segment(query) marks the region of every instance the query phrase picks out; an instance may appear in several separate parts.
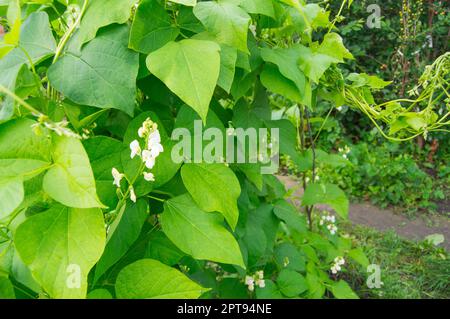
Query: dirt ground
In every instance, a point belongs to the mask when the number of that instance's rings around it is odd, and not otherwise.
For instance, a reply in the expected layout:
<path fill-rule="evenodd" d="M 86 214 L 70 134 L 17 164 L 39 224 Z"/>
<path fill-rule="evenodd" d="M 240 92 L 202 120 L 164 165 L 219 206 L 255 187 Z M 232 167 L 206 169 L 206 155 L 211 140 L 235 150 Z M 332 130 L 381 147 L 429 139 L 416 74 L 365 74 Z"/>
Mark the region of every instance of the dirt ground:
<path fill-rule="evenodd" d="M 443 216 L 435 215 L 422 217 L 418 217 L 412 220 L 405 216 L 394 212 L 388 209 L 381 209 L 369 203 L 350 203 L 349 218 L 352 223 L 369 227 L 376 229 L 382 232 L 390 230 L 394 230 L 401 237 L 412 240 L 423 240 L 426 236 L 437 233 L 443 235 L 445 239 L 443 246 L 450 251 L 450 223 L 449 219 Z M 295 180 L 288 176 L 277 176 L 285 185 L 287 189 L 292 191 L 291 200 L 296 206 L 300 205 L 300 198 L 303 192 L 300 184 Z M 321 206 L 322 209 L 327 209 L 327 206 Z"/>

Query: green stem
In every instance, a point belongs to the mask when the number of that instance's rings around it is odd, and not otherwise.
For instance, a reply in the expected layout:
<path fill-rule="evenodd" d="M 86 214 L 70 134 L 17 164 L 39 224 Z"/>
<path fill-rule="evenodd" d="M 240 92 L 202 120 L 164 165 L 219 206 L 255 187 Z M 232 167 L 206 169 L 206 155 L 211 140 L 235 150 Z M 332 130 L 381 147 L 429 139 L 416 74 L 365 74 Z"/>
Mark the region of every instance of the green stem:
<path fill-rule="evenodd" d="M 87 3 L 88 5 L 89 0 L 85 0 L 83 6 L 79 15 L 76 21 L 72 24 L 68 30 L 61 39 L 60 43 L 58 45 L 52 64 L 54 64 L 58 59 L 62 53 L 63 50 L 67 42 L 70 38 L 80 23 L 83 16 L 87 8 Z"/>

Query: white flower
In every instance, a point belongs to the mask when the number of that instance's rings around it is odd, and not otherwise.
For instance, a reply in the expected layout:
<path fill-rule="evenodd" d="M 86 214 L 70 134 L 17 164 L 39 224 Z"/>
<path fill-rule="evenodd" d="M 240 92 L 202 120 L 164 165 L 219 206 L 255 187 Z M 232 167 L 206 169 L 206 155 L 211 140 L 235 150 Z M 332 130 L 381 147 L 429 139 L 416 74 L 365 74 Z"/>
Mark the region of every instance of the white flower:
<path fill-rule="evenodd" d="M 134 189 L 135 188 L 131 187 L 130 192 L 130 196 L 131 202 L 132 200 L 135 204 L 137 199 L 136 197 L 136 193 L 135 195 Z"/>
<path fill-rule="evenodd" d="M 138 130 L 138 135 L 140 138 L 144 138 L 147 130 L 146 129 L 145 127 L 140 127 Z"/>
<path fill-rule="evenodd" d="M 261 269 L 261 271 L 257 271 L 256 274 L 256 276 L 260 279 L 264 279 L 264 273 Z"/>
<path fill-rule="evenodd" d="M 338 109 L 337 110 L 340 112 L 344 109 L 342 108 L 344 107 L 340 106 L 336 108 Z"/>
<path fill-rule="evenodd" d="M 144 161 L 145 165 L 148 169 L 152 169 L 154 167 L 155 163 L 155 158 L 149 150 L 144 150 L 142 153 L 142 160 Z"/>
<path fill-rule="evenodd" d="M 137 155 L 140 156 L 141 154 L 141 149 L 138 141 L 136 140 L 135 140 L 130 143 L 131 155 L 130 155 L 132 159 Z"/>
<path fill-rule="evenodd" d="M 116 185 L 119 189 L 120 187 L 120 182 L 124 176 L 124 174 L 121 174 L 116 168 L 112 168 L 112 175 L 114 179 L 113 184 L 114 185 Z"/>
<path fill-rule="evenodd" d="M 164 150 L 163 146 L 160 144 L 155 144 L 150 148 L 148 149 L 150 150 L 152 157 L 154 157 L 155 158 L 159 156 L 159 154 L 163 152 Z"/>
<path fill-rule="evenodd" d="M 265 286 L 265 280 L 263 279 L 257 279 L 255 283 L 259 288 L 264 288 Z"/>
<path fill-rule="evenodd" d="M 143 173 L 144 177 L 145 180 L 150 182 L 151 181 L 155 181 L 155 178 L 153 174 L 149 172 L 145 172 Z"/>
<path fill-rule="evenodd" d="M 334 263 L 330 270 L 334 274 L 338 274 L 336 273 L 342 270 L 341 266 L 345 264 L 345 261 L 343 257 L 339 256 L 334 259 Z"/>
<path fill-rule="evenodd" d="M 254 290 L 254 278 L 250 276 L 246 276 L 245 279 L 245 285 L 247 285 L 249 290 L 252 291 Z"/>
<path fill-rule="evenodd" d="M 161 139 L 160 135 L 159 130 L 155 130 L 149 135 L 148 140 L 148 145 L 150 149 L 154 144 L 159 144 L 161 143 Z"/>

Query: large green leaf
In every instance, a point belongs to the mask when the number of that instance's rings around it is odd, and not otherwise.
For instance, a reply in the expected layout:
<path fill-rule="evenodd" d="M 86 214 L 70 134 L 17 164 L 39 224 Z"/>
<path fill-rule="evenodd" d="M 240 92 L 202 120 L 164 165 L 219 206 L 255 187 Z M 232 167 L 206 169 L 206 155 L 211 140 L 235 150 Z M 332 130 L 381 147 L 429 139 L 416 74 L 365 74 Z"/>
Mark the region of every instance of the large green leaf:
<path fill-rule="evenodd" d="M 0 272 L 0 299 L 15 299 L 14 287 L 13 286 L 11 282 L 7 276 L 3 275 Z"/>
<path fill-rule="evenodd" d="M 348 284 L 348 283 L 342 280 L 337 281 L 339 282 L 333 282 L 332 286 L 331 287 L 331 291 L 336 298 L 339 299 L 359 299 L 359 298 L 351 288 Z"/>
<path fill-rule="evenodd" d="M 161 216 L 161 220 L 163 231 L 174 244 L 184 252 L 192 256 L 197 259 L 208 260 L 229 264 L 238 265 L 245 268 L 240 249 L 235 239 L 230 232 L 227 231 L 223 224 L 223 218 L 216 213 L 208 213 L 199 209 L 189 195 L 187 194 L 166 201 L 164 207 L 164 212 Z"/>
<path fill-rule="evenodd" d="M 139 65 L 138 54 L 128 49 L 128 26 L 112 26 L 104 30 L 93 40 L 84 46 L 79 55 L 69 51 L 53 65 L 48 69 L 48 77 L 51 85 L 71 100 L 79 104 L 92 106 L 100 108 L 113 108 L 121 110 L 133 116 L 135 102 L 136 88 L 136 81 Z"/>
<path fill-rule="evenodd" d="M 54 165 L 49 169 L 44 178 L 43 185 L 44 190 L 55 200 L 67 206 L 79 208 L 104 207 L 97 196 L 95 181 L 88 157 L 81 143 L 78 139 L 61 136 L 54 136 L 53 149 L 52 153 L 53 157 Z"/>
<path fill-rule="evenodd" d="M 343 44 L 342 39 L 337 33 L 328 33 L 324 38 L 322 43 L 317 47 L 312 49 L 307 47 L 299 46 L 299 50 L 301 57 L 299 60 L 299 67 L 310 79 L 317 83 L 328 68 L 333 64 L 344 62 L 344 58 L 352 59 L 353 57 Z"/>
<path fill-rule="evenodd" d="M 239 217 L 239 213 L 237 205 L 237 200 L 240 195 L 241 190 L 239 182 L 232 170 L 223 164 L 190 163 L 184 165 L 181 170 L 181 174 L 184 184 L 194 200 L 201 209 L 207 212 L 219 212 L 224 216 L 228 223 L 233 229 L 235 228 Z"/>
<path fill-rule="evenodd" d="M 31 14 L 22 25 L 18 47 L 9 52 L 4 58 L 0 59 L 0 84 L 14 92 L 16 84 L 18 74 L 22 67 L 31 63 L 35 64 L 52 55 L 57 47 L 51 31 L 47 13 L 43 12 L 37 12 Z M 9 119 L 13 113 L 13 101 L 9 100 L 5 101 L 0 109 L 0 121 Z"/>
<path fill-rule="evenodd" d="M 121 154 L 124 147 L 121 141 L 109 137 L 101 136 L 97 136 L 84 141 L 83 144 L 88 155 L 95 178 L 97 192 L 100 199 L 104 204 L 110 207 L 115 207 L 118 201 L 117 192 L 116 194 L 117 188 L 113 183 L 112 170 L 113 167 L 123 173 L 121 158 Z"/>
<path fill-rule="evenodd" d="M 223 0 L 223 2 L 227 2 L 232 3 L 241 7 L 246 11 L 249 13 L 256 14 L 262 14 L 270 17 L 274 17 L 275 13 L 273 4 L 272 0 Z"/>
<path fill-rule="evenodd" d="M 118 275 L 116 283 L 116 295 L 118 298 L 135 299 L 196 299 L 207 290 L 191 280 L 179 271 L 164 264 L 156 260 L 148 259 L 142 259 L 125 267 Z"/>
<path fill-rule="evenodd" d="M 18 177 L 19 178 L 0 178 L 0 219 L 4 218 L 11 214 L 22 202 L 24 198 L 24 193 L 23 182 L 22 178 Z"/>
<path fill-rule="evenodd" d="M 158 260 L 167 265 L 172 266 L 178 263 L 185 254 L 178 249 L 168 238 L 163 231 L 153 231 L 150 236 L 145 256 L 152 259 Z"/>
<path fill-rule="evenodd" d="M 290 80 L 283 76 L 275 65 L 270 64 L 266 64 L 261 75 L 261 83 L 270 91 L 274 93 L 279 94 L 285 97 L 294 102 L 302 102 L 303 98 L 299 90 L 293 81 Z"/>
<path fill-rule="evenodd" d="M 311 96 L 311 90 L 308 82 L 304 74 L 300 69 L 298 65 L 299 60 L 301 56 L 301 49 L 298 45 L 288 48 L 279 48 L 275 49 L 263 48 L 261 50 L 261 54 L 262 58 L 266 61 L 277 65 L 281 74 L 288 79 L 295 83 L 300 94 L 300 102 L 307 104 L 310 104 Z"/>
<path fill-rule="evenodd" d="M 50 140 L 44 136 L 38 136 L 33 133 L 31 127 L 35 122 L 28 119 L 20 119 L 6 122 L 0 126 L 0 199 L 0 220 L 11 214 L 22 202 L 24 198 L 24 189 L 23 182 L 28 180 L 41 173 L 50 166 Z"/>
<path fill-rule="evenodd" d="M 210 33 L 215 36 L 218 42 L 232 46 L 244 52 L 248 53 L 247 39 L 248 29 L 251 19 L 249 15 L 244 10 L 232 3 L 209 1 L 207 2 L 199 2 L 194 8 L 194 14 L 203 24 Z"/>
<path fill-rule="evenodd" d="M 307 206 L 319 204 L 327 204 L 331 206 L 342 218 L 348 218 L 349 206 L 349 201 L 345 194 L 338 186 L 331 184 L 320 184 L 316 183 L 314 184 L 309 184 L 306 189 L 302 199 L 302 205 Z"/>
<path fill-rule="evenodd" d="M 173 25 L 171 19 L 163 6 L 158 1 L 150 0 L 143 0 L 139 5 L 136 12 L 131 29 L 129 47 L 141 53 L 147 54 L 160 48 L 167 43 L 176 39 L 179 33 L 179 29 Z"/>
<path fill-rule="evenodd" d="M 307 283 L 305 279 L 302 275 L 295 271 L 287 269 L 283 269 L 279 274 L 277 280 L 277 284 L 280 290 L 285 296 L 289 297 L 293 297 L 297 296 L 308 289 Z"/>
<path fill-rule="evenodd" d="M 304 215 L 301 215 L 299 211 L 291 204 L 283 199 L 279 199 L 275 204 L 274 209 L 274 213 L 278 218 L 282 220 L 291 228 L 301 233 L 306 232 L 307 226 L 306 220 Z"/>
<path fill-rule="evenodd" d="M 123 256 L 137 239 L 141 231 L 143 225 L 148 215 L 147 212 L 148 207 L 146 202 L 144 200 L 140 200 L 135 203 L 128 202 L 125 209 L 122 210 L 109 228 L 107 242 L 104 252 L 95 269 L 95 281 L 100 278 L 103 274 Z"/>
<path fill-rule="evenodd" d="M 217 85 L 224 89 L 226 92 L 230 93 L 231 89 L 234 79 L 238 52 L 236 48 L 230 46 L 225 44 L 220 44 L 220 58 L 221 64 L 219 76 L 217 83 Z M 193 39 L 214 41 L 215 40 L 213 36 L 207 32 L 201 32 L 203 33 L 196 34 Z"/>
<path fill-rule="evenodd" d="M 50 162 L 51 160 L 51 140 L 45 135 L 36 135 L 33 131 L 32 126 L 37 123 L 30 119 L 24 118 L 19 119 L 15 119 L 7 122 L 0 125 L 0 159 L 32 159 Z"/>
<path fill-rule="evenodd" d="M 30 269 L 34 277 L 47 293 L 54 298 L 85 298 L 87 289 L 87 277 L 90 270 L 101 256 L 105 243 L 105 230 L 103 216 L 100 209 L 78 209 L 59 206 L 55 206 L 49 210 L 29 218 L 19 226 L 15 233 L 14 242 L 22 260 Z M 77 280 L 81 284 L 77 288 Z"/>
<path fill-rule="evenodd" d="M 122 24 L 128 21 L 131 14 L 132 7 L 138 0 L 89 0 L 88 6 L 85 14 L 82 19 L 81 23 L 73 39 L 70 44 L 70 49 L 79 49 L 85 43 L 94 39 L 99 29 L 112 24 Z"/>
<path fill-rule="evenodd" d="M 220 47 L 215 42 L 189 39 L 178 42 L 170 42 L 160 49 L 150 54 L 147 59 L 147 67 L 153 74 L 166 84 L 166 86 L 197 112 L 205 122 L 208 111 L 210 102 L 219 77 L 220 67 Z"/>

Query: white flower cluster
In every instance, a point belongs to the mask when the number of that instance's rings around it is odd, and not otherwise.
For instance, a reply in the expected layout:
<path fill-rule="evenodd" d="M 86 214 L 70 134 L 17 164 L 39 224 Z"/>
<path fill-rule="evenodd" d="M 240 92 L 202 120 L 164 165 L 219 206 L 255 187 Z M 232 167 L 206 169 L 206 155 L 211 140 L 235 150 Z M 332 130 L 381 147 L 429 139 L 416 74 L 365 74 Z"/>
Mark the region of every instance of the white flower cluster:
<path fill-rule="evenodd" d="M 342 269 L 341 266 L 343 266 L 345 263 L 345 261 L 343 257 L 339 256 L 334 259 L 334 263 L 331 269 L 332 274 L 337 274 Z"/>
<path fill-rule="evenodd" d="M 335 235 L 337 233 L 338 229 L 336 225 L 335 226 L 336 220 L 335 216 L 331 215 L 327 212 L 321 217 L 319 224 L 320 224 L 320 226 L 326 225 L 326 227 L 329 231 L 331 235 Z"/>
<path fill-rule="evenodd" d="M 265 286 L 264 273 L 261 269 L 261 271 L 257 271 L 253 276 L 246 276 L 245 279 L 245 285 L 247 285 L 249 291 L 254 291 L 255 285 L 259 287 L 260 288 L 264 288 Z"/>
<path fill-rule="evenodd" d="M 349 154 L 351 150 L 347 145 L 343 148 L 338 148 L 338 152 L 346 159 L 348 158 L 348 154 Z"/>
<path fill-rule="evenodd" d="M 137 155 L 141 157 L 147 169 L 151 169 L 155 166 L 156 159 L 164 150 L 161 144 L 161 139 L 157 124 L 153 122 L 149 117 L 143 123 L 142 127 L 138 128 L 138 134 L 140 138 L 144 139 L 145 143 L 145 147 L 142 151 L 140 143 L 138 140 L 133 140 L 130 144 L 130 148 L 131 152 L 130 156 L 133 160 Z M 120 182 L 125 176 L 124 174 L 119 172 L 116 168 L 112 168 L 112 175 L 114 179 L 113 184 L 120 188 Z M 131 184 L 129 189 L 130 199 L 135 203 L 137 199 L 133 186 Z M 154 175 L 150 172 L 144 172 L 143 173 L 145 181 L 155 181 Z"/>
<path fill-rule="evenodd" d="M 152 169 L 155 165 L 156 159 L 164 150 L 164 149 L 161 143 L 161 139 L 157 123 L 155 123 L 148 117 L 143 123 L 142 127 L 138 128 L 138 133 L 139 137 L 145 140 L 145 147 L 142 151 L 140 144 L 138 140 L 133 140 L 130 144 L 130 148 L 131 152 L 130 156 L 132 159 L 137 156 L 140 156 L 148 169 Z M 154 181 L 154 175 L 150 172 L 143 172 L 145 180 L 150 181 Z"/>

